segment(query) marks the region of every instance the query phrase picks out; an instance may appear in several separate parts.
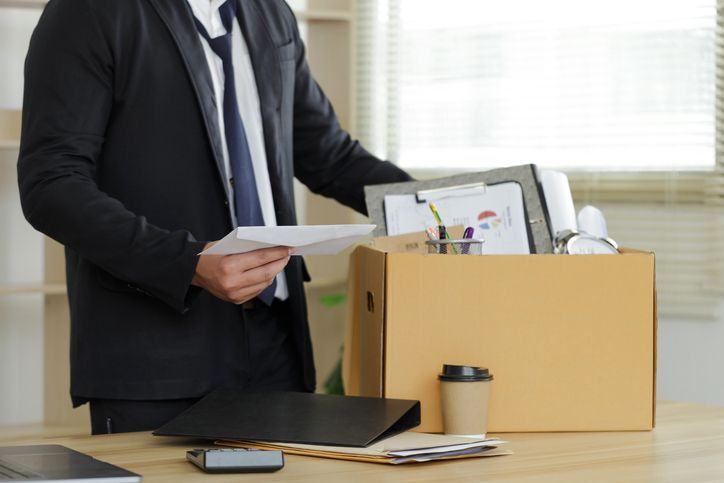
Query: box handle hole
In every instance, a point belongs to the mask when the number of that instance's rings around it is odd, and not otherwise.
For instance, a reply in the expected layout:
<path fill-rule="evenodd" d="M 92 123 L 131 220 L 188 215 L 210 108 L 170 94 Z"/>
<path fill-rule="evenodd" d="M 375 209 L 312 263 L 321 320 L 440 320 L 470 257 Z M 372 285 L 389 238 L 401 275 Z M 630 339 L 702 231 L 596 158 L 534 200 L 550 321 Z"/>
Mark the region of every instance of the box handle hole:
<path fill-rule="evenodd" d="M 368 312 L 373 313 L 374 313 L 374 297 L 372 293 L 368 291 L 367 294 L 367 308 Z"/>

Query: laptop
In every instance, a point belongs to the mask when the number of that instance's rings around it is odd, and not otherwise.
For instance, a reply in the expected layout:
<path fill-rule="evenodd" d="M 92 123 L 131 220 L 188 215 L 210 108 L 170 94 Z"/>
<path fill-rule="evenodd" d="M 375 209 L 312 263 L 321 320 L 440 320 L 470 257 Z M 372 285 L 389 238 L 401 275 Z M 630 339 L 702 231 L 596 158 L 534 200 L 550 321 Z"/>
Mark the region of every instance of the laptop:
<path fill-rule="evenodd" d="M 0 447 L 0 482 L 6 481 L 17 482 L 67 482 L 88 483 L 92 482 L 115 483 L 137 483 L 142 481 L 141 476 L 118 467 L 60 445 L 34 445 L 32 446 L 10 446 Z"/>

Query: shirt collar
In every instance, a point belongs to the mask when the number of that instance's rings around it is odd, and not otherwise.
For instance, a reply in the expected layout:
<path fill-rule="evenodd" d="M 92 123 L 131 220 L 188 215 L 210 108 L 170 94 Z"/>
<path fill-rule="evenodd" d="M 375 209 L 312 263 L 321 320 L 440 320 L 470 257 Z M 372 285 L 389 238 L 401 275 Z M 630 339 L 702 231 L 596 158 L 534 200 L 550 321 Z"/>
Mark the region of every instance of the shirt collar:
<path fill-rule="evenodd" d="M 192 10 L 192 13 L 206 30 L 210 38 L 218 37 L 227 33 L 225 28 L 222 23 L 220 15 L 218 10 L 221 5 L 230 0 L 187 0 Z"/>

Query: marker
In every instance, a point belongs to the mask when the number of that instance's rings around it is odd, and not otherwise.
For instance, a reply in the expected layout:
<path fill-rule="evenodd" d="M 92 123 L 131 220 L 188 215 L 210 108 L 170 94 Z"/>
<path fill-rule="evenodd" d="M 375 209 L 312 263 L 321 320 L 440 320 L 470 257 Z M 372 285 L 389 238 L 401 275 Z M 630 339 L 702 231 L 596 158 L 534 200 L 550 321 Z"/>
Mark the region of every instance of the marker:
<path fill-rule="evenodd" d="M 463 237 L 461 238 L 466 239 L 472 239 L 474 234 L 474 228 L 472 227 L 467 227 L 464 231 Z M 462 249 L 461 247 L 462 254 L 466 255 L 469 254 L 470 244 L 470 243 L 465 242 L 467 243 L 462 243 Z"/>
<path fill-rule="evenodd" d="M 462 238 L 465 239 L 471 239 L 473 238 L 474 230 L 472 227 L 467 227 L 464 231 Z M 464 242 L 460 245 L 462 245 L 461 250 L 462 254 L 466 255 L 469 254 L 470 244 L 471 243 Z"/>
<path fill-rule="evenodd" d="M 437 209 L 436 205 L 432 202 L 431 203 L 430 201 L 429 206 L 438 225 L 444 225 L 440 216 L 437 210 Z"/>

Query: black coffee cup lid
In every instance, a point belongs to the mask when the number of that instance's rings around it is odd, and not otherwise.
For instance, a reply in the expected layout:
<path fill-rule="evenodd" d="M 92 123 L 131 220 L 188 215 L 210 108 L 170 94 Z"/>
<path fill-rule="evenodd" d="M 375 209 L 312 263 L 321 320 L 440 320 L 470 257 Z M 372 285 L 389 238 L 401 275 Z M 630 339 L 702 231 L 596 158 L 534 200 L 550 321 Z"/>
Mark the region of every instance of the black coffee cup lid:
<path fill-rule="evenodd" d="M 442 372 L 438 377 L 440 380 L 449 381 L 488 381 L 493 379 L 493 376 L 489 372 L 488 368 L 458 365 L 457 365 L 444 364 Z"/>

